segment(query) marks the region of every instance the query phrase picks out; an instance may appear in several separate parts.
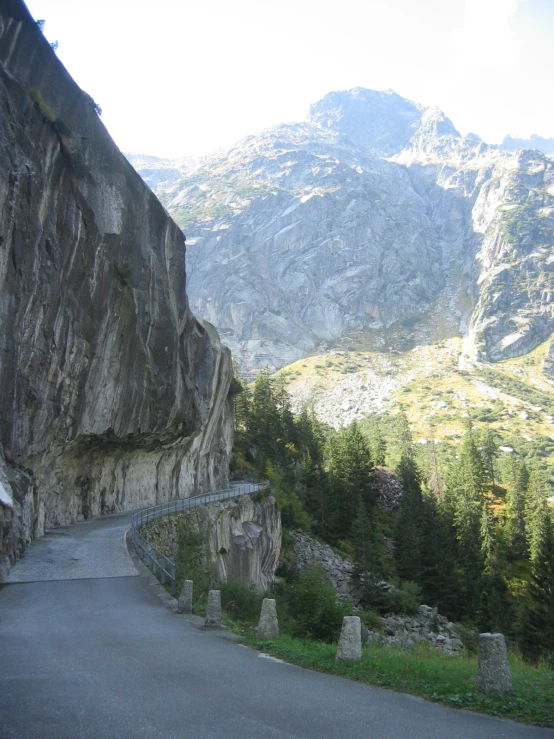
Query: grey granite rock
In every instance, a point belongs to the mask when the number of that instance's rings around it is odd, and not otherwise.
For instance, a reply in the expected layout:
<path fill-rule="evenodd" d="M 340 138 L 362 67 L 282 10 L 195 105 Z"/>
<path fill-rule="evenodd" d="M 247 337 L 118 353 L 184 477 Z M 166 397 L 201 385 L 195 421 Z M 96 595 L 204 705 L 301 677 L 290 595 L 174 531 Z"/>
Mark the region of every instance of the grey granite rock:
<path fill-rule="evenodd" d="M 504 694 L 512 690 L 512 683 L 511 672 L 508 661 L 506 645 L 504 636 L 499 633 L 481 633 L 479 637 L 478 670 L 476 680 L 476 689 L 477 693 L 488 695 L 494 693 Z"/>
<path fill-rule="evenodd" d="M 261 612 L 256 634 L 259 639 L 266 640 L 278 638 L 279 632 L 278 621 L 276 609 L 276 600 L 264 598 L 262 602 Z"/>
<path fill-rule="evenodd" d="M 207 606 L 206 607 L 205 628 L 219 628 L 221 625 L 221 590 L 210 590 L 208 594 Z"/>
<path fill-rule="evenodd" d="M 312 106 L 308 122 L 274 127 L 242 141 L 228 151 L 198 164 L 195 171 L 158 188 L 165 205 L 189 234 L 189 289 L 194 309 L 218 327 L 243 369 L 285 365 L 324 343 L 359 330 L 377 332 L 386 340 L 392 326 L 420 322 L 429 326 L 431 340 L 464 335 L 468 355 L 495 361 L 527 353 L 554 331 L 554 266 L 550 258 L 554 228 L 554 161 L 535 149 L 506 153 L 472 136 L 462 137 L 441 110 L 420 106 L 393 93 L 358 89 L 329 94 Z"/>
<path fill-rule="evenodd" d="M 0 500 L 1 557 L 18 558 L 27 540 L 49 528 L 121 509 L 145 506 L 227 485 L 232 437 L 232 405 L 228 395 L 232 374 L 231 358 L 212 326 L 193 317 L 185 290 L 185 245 L 182 232 L 118 150 L 83 91 L 73 81 L 20 1 L 0 5 L 0 407 L 0 442 L 6 466 L 22 493 L 13 511 Z"/>
<path fill-rule="evenodd" d="M 178 601 L 178 612 L 188 614 L 192 614 L 193 590 L 193 580 L 185 580 Z"/>
<path fill-rule="evenodd" d="M 355 616 L 345 616 L 343 622 L 339 642 L 336 655 L 336 661 L 357 661 L 361 660 L 362 654 L 361 625 L 361 621 L 359 617 Z"/>
<path fill-rule="evenodd" d="M 226 582 L 230 577 L 253 584 L 259 592 L 265 592 L 274 581 L 281 548 L 281 518 L 274 496 L 269 496 L 261 502 L 254 502 L 250 496 L 244 496 L 238 499 L 233 499 L 198 507 L 189 512 L 172 516 L 166 516 L 144 525 L 142 533 L 168 556 L 173 559 L 177 559 L 180 521 L 196 533 L 200 533 L 205 544 L 205 566 L 210 568 L 217 582 Z"/>

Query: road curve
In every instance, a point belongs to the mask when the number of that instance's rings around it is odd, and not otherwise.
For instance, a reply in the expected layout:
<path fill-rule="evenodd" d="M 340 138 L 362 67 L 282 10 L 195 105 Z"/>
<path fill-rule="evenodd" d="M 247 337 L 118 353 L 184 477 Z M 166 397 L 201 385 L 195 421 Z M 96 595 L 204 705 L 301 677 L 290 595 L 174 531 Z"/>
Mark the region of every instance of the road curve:
<path fill-rule="evenodd" d="M 544 739 L 554 737 L 554 731 L 447 708 L 417 698 L 310 671 L 261 657 L 256 652 L 198 629 L 163 606 L 138 575 L 122 543 L 132 514 L 120 514 L 57 530 L 31 545 L 23 560 L 12 569 L 10 583 L 0 590 L 0 736 L 5 739 L 169 739 L 194 736 L 198 739 L 322 738 L 423 739 Z"/>

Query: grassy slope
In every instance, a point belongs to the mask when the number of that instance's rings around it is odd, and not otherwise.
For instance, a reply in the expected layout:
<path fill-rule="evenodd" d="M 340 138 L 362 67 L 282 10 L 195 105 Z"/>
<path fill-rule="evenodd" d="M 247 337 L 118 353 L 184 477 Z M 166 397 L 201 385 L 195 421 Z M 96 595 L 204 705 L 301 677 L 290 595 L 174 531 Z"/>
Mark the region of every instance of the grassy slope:
<path fill-rule="evenodd" d="M 550 339 L 526 356 L 497 363 L 464 363 L 460 370 L 461 339 L 451 338 L 431 345 L 418 346 L 406 351 L 365 351 L 361 343 L 347 340 L 341 344 L 346 348 L 331 348 L 324 353 L 307 357 L 279 370 L 288 380 L 289 390 L 297 408 L 304 403 L 313 403 L 318 415 L 328 422 L 348 422 L 373 412 L 392 411 L 400 404 L 404 406 L 412 426 L 415 441 L 424 441 L 433 437 L 438 441 L 457 444 L 463 434 L 465 420 L 469 414 L 478 426 L 489 424 L 504 445 L 532 443 L 538 445 L 548 467 L 554 467 L 554 385 L 542 375 L 542 364 Z M 349 398 L 353 400 L 352 407 L 345 411 Z"/>
<path fill-rule="evenodd" d="M 285 635 L 274 641 L 259 642 L 254 639 L 245 639 L 246 643 L 294 664 L 360 681 L 398 690 L 442 702 L 452 707 L 459 707 L 544 726 L 554 726 L 554 671 L 545 667 L 535 668 L 524 664 L 513 654 L 510 659 L 513 683 L 513 691 L 506 697 L 486 697 L 475 694 L 475 677 L 477 669 L 477 657 L 469 655 L 457 657 L 444 656 L 430 649 L 418 648 L 404 649 L 374 645 L 364 650 L 363 659 L 358 663 L 335 663 L 336 645 L 327 644 L 294 638 Z"/>

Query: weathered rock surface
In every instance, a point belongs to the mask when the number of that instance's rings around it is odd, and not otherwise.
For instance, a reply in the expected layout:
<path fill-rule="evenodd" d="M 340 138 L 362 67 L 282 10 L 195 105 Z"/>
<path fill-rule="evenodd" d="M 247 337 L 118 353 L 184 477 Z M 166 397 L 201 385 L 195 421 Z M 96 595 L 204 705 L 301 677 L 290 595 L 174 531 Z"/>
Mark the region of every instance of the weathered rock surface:
<path fill-rule="evenodd" d="M 0 453 L 6 468 L 0 502 L 1 560 L 18 558 L 26 542 L 47 528 L 116 510 L 159 502 L 226 485 L 232 438 L 232 408 L 227 396 L 232 373 L 230 352 L 221 346 L 215 328 L 193 316 L 185 292 L 185 246 L 182 233 L 115 146 L 86 95 L 71 79 L 22 3 L 12 0 L 0 6 L 0 405 Z"/>
<path fill-rule="evenodd" d="M 378 491 L 379 496 L 378 501 L 380 507 L 386 511 L 394 511 L 399 508 L 402 500 L 403 492 L 402 486 L 394 472 L 388 468 L 383 466 L 377 466 L 373 468 L 374 484 Z"/>
<path fill-rule="evenodd" d="M 479 639 L 478 670 L 476 680 L 476 692 L 487 695 L 494 693 L 504 694 L 512 690 L 512 683 L 511 672 L 508 660 L 505 639 L 501 633 L 481 633 Z"/>
<path fill-rule="evenodd" d="M 208 593 L 208 597 L 206 609 L 205 626 L 207 628 L 219 628 L 221 625 L 221 617 L 222 613 L 221 602 L 221 590 L 210 590 Z"/>
<path fill-rule="evenodd" d="M 178 600 L 178 613 L 191 614 L 192 612 L 193 598 L 194 584 L 192 580 L 185 580 Z"/>
<path fill-rule="evenodd" d="M 417 614 L 413 616 L 401 615 L 393 615 L 385 616 L 383 620 L 383 634 L 370 630 L 367 635 L 367 641 L 380 644 L 393 645 L 408 647 L 420 642 L 426 642 L 439 651 L 451 655 L 461 653 L 465 648 L 458 632 L 452 623 L 438 613 L 436 609 L 422 604 Z"/>
<path fill-rule="evenodd" d="M 276 600 L 264 598 L 262 602 L 261 612 L 256 634 L 258 639 L 276 639 L 279 634 L 278 622 L 276 608 Z"/>
<path fill-rule="evenodd" d="M 467 354 L 493 361 L 524 354 L 546 339 L 554 330 L 552 247 L 554 243 L 554 161 L 536 149 L 509 153 L 487 145 L 474 135 L 462 138 L 442 111 L 418 105 L 391 93 L 359 89 L 329 94 L 312 106 L 307 123 L 274 127 L 240 142 L 229 151 L 200 163 L 193 172 L 158 186 L 161 199 L 190 236 L 189 267 L 191 302 L 197 312 L 215 324 L 244 368 L 285 365 L 325 342 L 355 331 L 376 330 L 385 334 L 393 324 L 417 320 L 428 322 L 432 340 L 464 335 Z"/>
<path fill-rule="evenodd" d="M 344 616 L 336 656 L 336 661 L 357 661 L 361 660 L 362 654 L 361 620 L 356 616 Z"/>
<path fill-rule="evenodd" d="M 184 525 L 191 531 L 200 532 L 206 544 L 206 551 L 215 579 L 221 583 L 232 577 L 255 585 L 260 592 L 266 591 L 274 581 L 274 575 L 278 565 L 282 539 L 281 518 L 272 495 L 260 503 L 255 503 L 249 495 L 234 499 L 197 507 L 193 511 L 159 518 L 145 525 L 142 533 L 171 559 L 177 559 L 180 528 Z"/>
<path fill-rule="evenodd" d="M 327 574 L 340 600 L 349 600 L 357 606 L 361 599 L 361 595 L 358 591 L 353 580 L 354 565 L 335 553 L 330 546 L 322 543 L 311 537 L 302 531 L 290 532 L 294 539 L 293 556 L 299 571 L 313 566 L 322 568 Z"/>
<path fill-rule="evenodd" d="M 383 617 L 383 633 L 365 630 L 365 641 L 406 647 L 412 646 L 418 642 L 427 642 L 434 648 L 447 654 L 457 654 L 465 649 L 458 632 L 452 623 L 438 613 L 437 609 L 422 604 L 416 615 L 393 614 Z M 322 568 L 327 574 L 340 600 L 348 600 L 356 607 L 361 605 L 362 595 L 353 580 L 354 566 L 335 553 L 329 546 L 321 543 L 301 531 L 290 532 L 294 539 L 293 556 L 299 571 L 311 566 Z M 395 588 L 383 580 L 379 586 L 385 591 Z"/>

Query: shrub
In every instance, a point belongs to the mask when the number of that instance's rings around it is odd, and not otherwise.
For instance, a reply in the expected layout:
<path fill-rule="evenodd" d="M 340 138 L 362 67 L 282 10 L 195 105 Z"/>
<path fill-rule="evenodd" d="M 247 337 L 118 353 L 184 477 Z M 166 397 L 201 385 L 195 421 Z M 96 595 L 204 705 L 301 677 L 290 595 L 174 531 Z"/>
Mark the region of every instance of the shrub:
<path fill-rule="evenodd" d="M 185 579 L 192 580 L 194 584 L 193 591 L 193 599 L 195 604 L 205 601 L 213 580 L 209 560 L 206 543 L 207 539 L 201 531 L 195 530 L 198 523 L 198 516 L 188 515 L 178 521 L 178 551 L 176 561 L 176 577 L 177 593 L 181 589 Z"/>
<path fill-rule="evenodd" d="M 230 579 L 228 582 L 220 584 L 222 606 L 225 611 L 233 620 L 242 622 L 246 621 L 255 623 L 260 616 L 261 605 L 264 595 L 257 592 L 254 585 L 244 583 L 237 579 Z"/>
<path fill-rule="evenodd" d="M 31 100 L 34 104 L 36 108 L 42 115 L 44 119 L 48 122 L 52 123 L 55 121 L 55 117 L 50 107 L 44 103 L 41 94 L 37 89 L 32 88 L 28 90 L 28 95 Z"/>
<path fill-rule="evenodd" d="M 102 115 L 102 110 L 99 104 L 95 102 L 93 98 L 89 94 L 82 90 L 83 96 L 87 104 L 100 116 Z"/>
<path fill-rule="evenodd" d="M 375 611 L 370 609 L 361 611 L 357 614 L 360 618 L 363 625 L 369 630 L 377 632 L 382 634 L 383 628 L 383 618 Z"/>
<path fill-rule="evenodd" d="M 343 605 L 338 602 L 334 589 L 325 572 L 321 569 L 311 568 L 302 573 L 296 581 L 288 585 L 281 585 L 276 588 L 275 594 L 281 611 L 287 611 L 284 627 L 295 636 L 330 642 L 337 641 L 340 632 L 343 617 L 351 612 L 351 608 Z"/>

